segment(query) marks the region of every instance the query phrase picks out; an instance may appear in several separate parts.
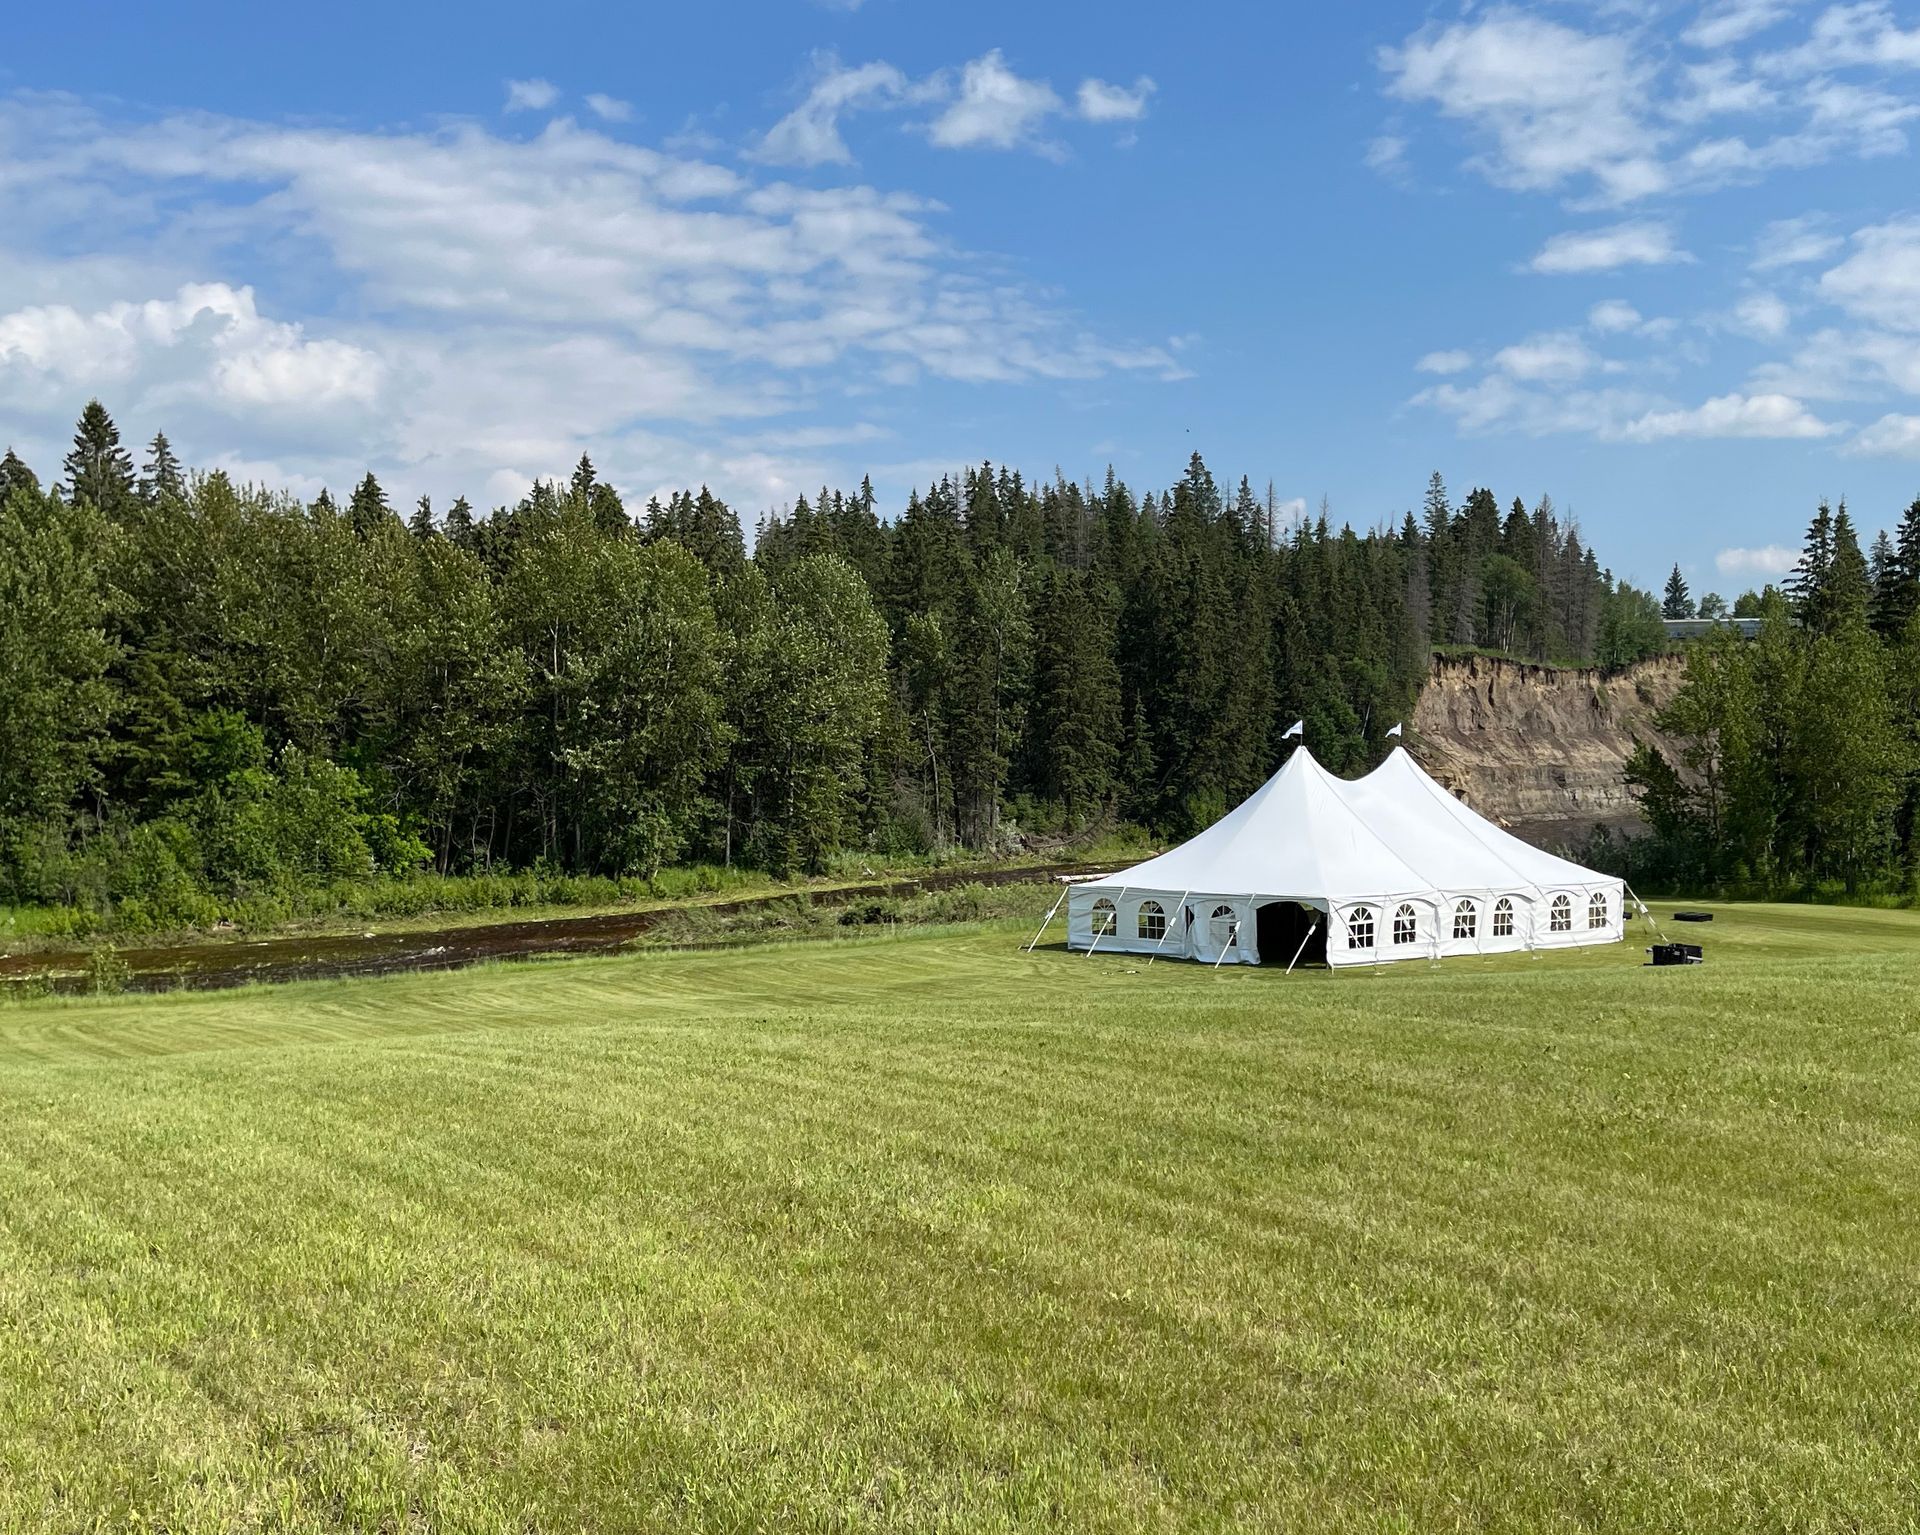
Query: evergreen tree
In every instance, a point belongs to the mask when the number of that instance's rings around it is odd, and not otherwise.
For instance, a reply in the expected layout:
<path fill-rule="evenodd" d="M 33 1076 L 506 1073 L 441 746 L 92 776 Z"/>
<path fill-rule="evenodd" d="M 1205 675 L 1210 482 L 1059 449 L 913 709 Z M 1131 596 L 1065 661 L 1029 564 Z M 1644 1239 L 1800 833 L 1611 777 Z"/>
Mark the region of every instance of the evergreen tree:
<path fill-rule="evenodd" d="M 1670 620 L 1678 620 L 1694 618 L 1696 611 L 1688 586 L 1677 563 L 1673 567 L 1666 584 L 1661 610 L 1662 618 Z"/>
<path fill-rule="evenodd" d="M 0 460 L 0 503 L 4 503 L 15 489 L 24 489 L 37 497 L 40 491 L 39 478 L 16 454 L 10 446 Z"/>
<path fill-rule="evenodd" d="M 355 489 L 350 499 L 347 511 L 347 520 L 354 536 L 364 541 L 372 536 L 393 517 L 386 495 L 374 474 L 370 470 Z"/>
<path fill-rule="evenodd" d="M 460 495 L 453 503 L 449 509 L 444 522 L 443 531 L 448 540 L 456 547 L 469 552 L 477 552 L 478 540 L 475 520 L 468 499 Z"/>
<path fill-rule="evenodd" d="M 150 507 L 163 497 L 179 500 L 186 495 L 186 487 L 183 469 L 164 432 L 157 432 L 149 445 L 147 462 L 143 467 L 139 488 L 140 498 Z"/>
<path fill-rule="evenodd" d="M 417 539 L 423 541 L 434 537 L 437 531 L 433 518 L 430 497 L 424 494 L 418 498 L 414 512 L 408 523 L 409 532 Z"/>
<path fill-rule="evenodd" d="M 132 459 L 122 446 L 118 428 L 99 401 L 90 399 L 77 424 L 72 447 L 63 463 L 68 501 L 91 504 L 113 519 L 125 514 L 135 492 Z"/>

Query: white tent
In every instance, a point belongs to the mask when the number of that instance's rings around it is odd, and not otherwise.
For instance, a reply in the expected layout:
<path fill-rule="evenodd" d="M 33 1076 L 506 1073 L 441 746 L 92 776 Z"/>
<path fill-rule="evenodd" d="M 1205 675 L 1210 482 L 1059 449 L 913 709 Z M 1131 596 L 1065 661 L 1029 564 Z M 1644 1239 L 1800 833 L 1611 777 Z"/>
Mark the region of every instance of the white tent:
<path fill-rule="evenodd" d="M 1254 964 L 1324 959 L 1334 966 L 1615 942 L 1624 938 L 1623 882 L 1546 853 L 1494 826 L 1446 791 L 1399 748 L 1370 774 L 1350 782 L 1327 773 L 1302 746 L 1270 780 L 1227 816 L 1177 848 L 1119 873 L 1077 884 L 1067 898 L 1070 948 Z"/>

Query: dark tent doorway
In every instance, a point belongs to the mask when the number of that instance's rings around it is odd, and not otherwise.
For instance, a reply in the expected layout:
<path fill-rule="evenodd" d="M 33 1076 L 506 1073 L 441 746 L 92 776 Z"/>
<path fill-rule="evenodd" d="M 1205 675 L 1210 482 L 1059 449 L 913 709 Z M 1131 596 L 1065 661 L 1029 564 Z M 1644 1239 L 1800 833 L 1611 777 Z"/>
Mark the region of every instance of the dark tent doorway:
<path fill-rule="evenodd" d="M 1285 968 L 1294 961 L 1297 952 L 1299 965 L 1327 964 L 1327 916 L 1325 912 L 1290 901 L 1277 901 L 1258 907 L 1256 914 L 1256 938 L 1261 965 Z"/>

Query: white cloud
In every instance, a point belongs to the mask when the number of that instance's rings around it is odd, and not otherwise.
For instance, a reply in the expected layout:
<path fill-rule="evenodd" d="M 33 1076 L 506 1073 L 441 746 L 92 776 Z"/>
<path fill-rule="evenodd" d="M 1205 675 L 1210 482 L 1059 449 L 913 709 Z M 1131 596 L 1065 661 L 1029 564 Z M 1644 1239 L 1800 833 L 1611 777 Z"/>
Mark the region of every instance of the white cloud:
<path fill-rule="evenodd" d="M 1850 454 L 1893 457 L 1920 460 L 1920 415 L 1906 415 L 1889 413 L 1860 431 L 1847 447 Z"/>
<path fill-rule="evenodd" d="M 1588 323 L 1595 331 L 1605 334 L 1621 333 L 1634 331 L 1644 323 L 1643 318 L 1638 310 L 1624 300 L 1612 299 L 1595 304 L 1588 312 Z"/>
<path fill-rule="evenodd" d="M 1736 329 L 1756 338 L 1774 340 L 1784 335 L 1791 324 L 1792 311 L 1774 292 L 1758 291 L 1744 296 L 1735 307 L 1733 321 Z"/>
<path fill-rule="evenodd" d="M 1036 136 L 1038 128 L 1048 118 L 1065 110 L 1060 98 L 1045 81 L 1023 78 L 1010 69 L 998 48 L 964 65 L 955 98 L 931 125 L 928 133 L 934 145 L 945 148 L 1027 148 L 1052 149 Z"/>
<path fill-rule="evenodd" d="M 632 118 L 632 108 L 630 102 L 602 93 L 591 93 L 584 97 L 589 110 L 600 119 L 610 122 L 626 122 Z"/>
<path fill-rule="evenodd" d="M 1696 19 L 1682 34 L 1683 40 L 1695 47 L 1710 50 L 1719 49 L 1742 41 L 1772 27 L 1793 12 L 1792 0 L 1717 0 L 1703 7 Z"/>
<path fill-rule="evenodd" d="M 1472 365 L 1474 359 L 1470 352 L 1458 349 L 1450 349 L 1430 352 L 1421 357 L 1414 365 L 1417 371 L 1443 375 L 1455 374 L 1464 371 Z"/>
<path fill-rule="evenodd" d="M 505 112 L 514 112 L 524 110 L 543 111 L 555 104 L 560 94 L 556 87 L 545 79 L 535 78 L 524 80 L 510 80 L 506 82 Z"/>
<path fill-rule="evenodd" d="M 910 90 L 905 75 L 891 64 L 876 62 L 844 69 L 830 53 L 815 59 L 817 77 L 802 104 L 772 127 L 750 153 L 752 158 L 768 163 L 801 166 L 851 163 L 853 157 L 839 131 L 839 117 L 847 111 L 899 103 Z"/>
<path fill-rule="evenodd" d="M 1853 252 L 1842 262 L 1822 275 L 1819 285 L 1821 296 L 1852 314 L 1894 330 L 1920 330 L 1920 217 L 1906 217 L 1858 230 L 1853 237 Z"/>
<path fill-rule="evenodd" d="M 1663 190 L 1668 180 L 1658 161 L 1658 136 L 1640 109 L 1650 87 L 1650 74 L 1627 35 L 1585 33 L 1555 21 L 1504 8 L 1436 30 L 1430 26 L 1378 56 L 1392 94 L 1404 100 L 1429 103 L 1492 140 L 1479 166 L 1496 183 L 1521 190 L 1551 191 L 1589 177 L 1607 201 L 1627 201 Z"/>
<path fill-rule="evenodd" d="M 1842 240 L 1824 229 L 1824 219 L 1819 215 L 1804 215 L 1768 223 L 1757 242 L 1752 267 L 1757 271 L 1806 264 L 1826 259 L 1841 247 Z"/>
<path fill-rule="evenodd" d="M 1716 568 L 1723 575 L 1764 577 L 1784 575 L 1794 569 L 1800 558 L 1800 550 L 1780 545 L 1768 545 L 1753 548 L 1733 547 L 1720 550 L 1715 557 Z"/>
<path fill-rule="evenodd" d="M 1761 65 L 1778 74 L 1811 74 L 1843 68 L 1865 66 L 1889 69 L 1920 68 L 1920 27 L 1905 31 L 1896 23 L 1891 6 L 1883 0 L 1867 0 L 1863 3 L 1829 5 L 1816 20 L 1804 44 L 1764 57 Z"/>
<path fill-rule="evenodd" d="M 195 114 L 124 124 L 69 104 L 0 98 L 0 138 L 11 150 L 0 186 L 0 274 L 46 266 L 6 291 L 72 295 L 0 312 L 0 408 L 22 440 L 53 454 L 86 394 L 105 386 L 124 427 L 142 437 L 158 424 L 203 463 L 215 453 L 340 485 L 369 465 L 410 492 L 477 494 L 490 477 L 561 473 L 586 446 L 619 486 L 705 478 L 736 499 L 827 477 L 827 460 L 802 440 L 758 456 L 712 437 L 719 424 L 817 412 L 859 376 L 1057 384 L 1127 374 L 1169 379 L 1185 373 L 1165 346 L 1109 340 L 1005 268 L 954 248 L 932 203 L 860 185 L 810 189 L 612 139 L 562 119 L 521 140 L 460 123 L 428 134 L 296 127 Z M 100 246 L 93 257 L 67 259 L 76 207 Z M 325 293 L 324 318 L 290 311 L 274 295 Z M 220 278 L 178 287 L 180 269 Z M 237 279 L 260 274 L 259 295 Z"/>
<path fill-rule="evenodd" d="M 1651 197 L 1753 183 L 1775 172 L 1819 165 L 1843 154 L 1865 158 L 1903 153 L 1920 105 L 1869 80 L 1841 78 L 1846 69 L 1884 73 L 1920 66 L 1920 28 L 1901 30 L 1885 3 L 1831 5 L 1800 46 L 1761 55 L 1735 47 L 1792 14 L 1791 0 L 1734 0 L 1704 8 L 1683 36 L 1714 55 L 1690 62 L 1675 55 L 1656 19 L 1665 6 L 1641 0 L 1581 7 L 1592 20 L 1584 27 L 1508 4 L 1495 4 L 1448 25 L 1430 24 L 1377 55 L 1390 96 L 1427 105 L 1459 122 L 1480 151 L 1466 165 L 1500 187 L 1562 194 L 1581 210 L 1620 207 Z"/>
<path fill-rule="evenodd" d="M 1528 382 L 1572 382 L 1582 378 L 1597 365 L 1598 359 L 1577 336 L 1569 332 L 1537 334 L 1497 352 L 1493 359 L 1494 366 L 1511 377 Z"/>
<path fill-rule="evenodd" d="M 1627 441 L 1648 442 L 1677 438 L 1767 438 L 1810 439 L 1831 436 L 1842 428 L 1816 418 L 1800 401 L 1781 394 L 1748 395 L 1733 393 L 1710 399 L 1695 408 L 1651 411 L 1621 426 L 1619 436 Z"/>
<path fill-rule="evenodd" d="M 0 384 L 34 386 L 34 380 L 49 380 L 69 388 L 140 381 L 151 388 L 179 378 L 208 377 L 216 391 L 235 406 L 295 406 L 323 410 L 342 403 L 372 404 L 385 369 L 372 353 L 336 340 L 306 340 L 301 326 L 268 321 L 258 314 L 252 289 L 207 283 L 182 286 L 173 298 L 121 303 L 86 314 L 68 305 L 31 306 L 0 316 Z"/>
<path fill-rule="evenodd" d="M 1690 261 L 1694 258 L 1674 246 L 1672 226 L 1658 221 L 1638 220 L 1597 229 L 1565 232 L 1551 237 L 1531 260 L 1531 269 L 1538 273 L 1562 275 L 1609 271 L 1631 265 L 1657 265 Z"/>
<path fill-rule="evenodd" d="M 1111 122 L 1136 121 L 1145 115 L 1148 99 L 1156 89 L 1155 81 L 1141 75 L 1130 89 L 1093 78 L 1084 79 L 1077 92 L 1077 110 L 1082 119 L 1092 122 Z"/>

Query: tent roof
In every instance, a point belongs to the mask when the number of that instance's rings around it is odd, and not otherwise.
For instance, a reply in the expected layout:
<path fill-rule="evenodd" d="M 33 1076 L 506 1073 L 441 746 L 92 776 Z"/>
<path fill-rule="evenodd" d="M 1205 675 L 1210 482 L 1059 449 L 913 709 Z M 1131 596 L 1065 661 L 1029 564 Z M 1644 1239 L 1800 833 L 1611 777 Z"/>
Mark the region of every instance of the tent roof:
<path fill-rule="evenodd" d="M 1341 900 L 1425 892 L 1431 883 L 1405 861 L 1346 801 L 1341 781 L 1328 774 L 1302 745 L 1269 781 L 1227 816 L 1169 852 L 1079 888 L 1118 890 L 1124 888 Z"/>
<path fill-rule="evenodd" d="M 1371 773 L 1344 787 L 1364 793 L 1377 781 L 1383 792 L 1377 796 L 1398 804 L 1421 805 L 1429 815 L 1436 806 L 1468 841 L 1488 851 L 1526 884 L 1537 886 L 1585 886 L 1613 882 L 1611 877 L 1551 854 L 1513 835 L 1482 816 L 1432 778 L 1404 748 L 1398 747 Z M 1458 874 L 1451 881 L 1456 886 L 1466 883 Z"/>
<path fill-rule="evenodd" d="M 1116 892 L 1123 889 L 1345 901 L 1453 891 L 1529 890 L 1548 886 L 1581 887 L 1611 882 L 1608 877 L 1535 848 L 1484 819 L 1438 784 L 1400 747 L 1369 775 L 1351 782 L 1331 776 L 1302 745 L 1268 782 L 1221 820 L 1167 853 L 1077 888 Z"/>

